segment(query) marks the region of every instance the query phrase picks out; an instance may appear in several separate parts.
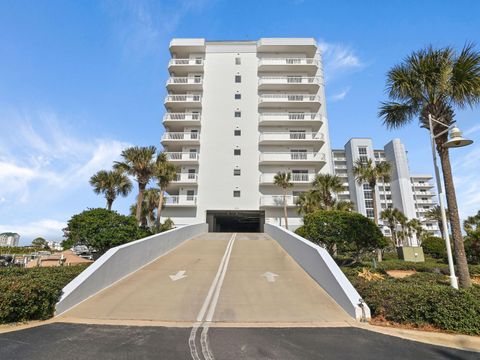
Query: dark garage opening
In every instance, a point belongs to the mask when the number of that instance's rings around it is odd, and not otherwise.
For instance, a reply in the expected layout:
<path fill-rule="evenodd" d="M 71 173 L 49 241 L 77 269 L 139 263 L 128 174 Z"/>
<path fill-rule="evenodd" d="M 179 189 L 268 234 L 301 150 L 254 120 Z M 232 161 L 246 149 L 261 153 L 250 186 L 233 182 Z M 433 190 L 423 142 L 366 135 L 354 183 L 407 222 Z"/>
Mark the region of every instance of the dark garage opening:
<path fill-rule="evenodd" d="M 265 220 L 265 215 L 264 211 L 244 211 L 232 210 L 230 211 L 207 211 L 207 221 L 209 229 L 209 232 L 263 232 L 263 227 Z"/>

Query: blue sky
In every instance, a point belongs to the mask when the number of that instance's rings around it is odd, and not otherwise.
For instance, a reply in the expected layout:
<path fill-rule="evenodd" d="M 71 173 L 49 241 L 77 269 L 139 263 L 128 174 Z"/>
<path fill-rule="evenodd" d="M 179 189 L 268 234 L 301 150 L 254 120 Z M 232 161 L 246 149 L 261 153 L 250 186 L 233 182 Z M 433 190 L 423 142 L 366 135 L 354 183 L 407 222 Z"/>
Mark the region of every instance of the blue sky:
<path fill-rule="evenodd" d="M 314 37 L 322 44 L 327 81 L 328 113 L 333 147 L 341 147 L 350 137 L 372 137 L 377 148 L 397 136 L 408 146 L 411 171 L 419 173 L 432 173 L 428 134 L 415 124 L 398 131 L 387 131 L 376 116 L 379 102 L 384 99 L 385 72 L 412 51 L 428 45 L 462 47 L 467 40 L 480 46 L 479 1 L 448 1 L 444 0 L 420 1 L 403 0 L 377 1 L 262 0 L 252 1 L 203 0 L 167 1 L 19 1 L 0 1 L 0 231 L 20 232 L 24 245 L 37 235 L 60 241 L 62 234 L 61 229 L 72 215 L 90 207 L 104 206 L 104 199 L 94 194 L 88 184 L 89 177 L 99 169 L 108 168 L 125 146 L 159 144 L 162 128 L 164 85 L 167 78 L 168 44 L 172 37 L 202 37 L 210 40 L 255 39 L 262 37 Z M 462 218 L 480 209 L 480 108 L 456 112 L 459 126 L 475 141 L 474 145 L 451 152 Z M 114 202 L 114 208 L 124 213 L 134 200 L 133 195 Z"/>

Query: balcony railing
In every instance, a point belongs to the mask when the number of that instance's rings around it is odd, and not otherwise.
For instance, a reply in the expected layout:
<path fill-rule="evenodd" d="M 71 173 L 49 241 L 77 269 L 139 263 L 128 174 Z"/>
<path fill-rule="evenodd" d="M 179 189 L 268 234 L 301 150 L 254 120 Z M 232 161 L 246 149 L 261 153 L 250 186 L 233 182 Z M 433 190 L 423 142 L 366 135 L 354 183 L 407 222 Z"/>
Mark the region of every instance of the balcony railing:
<path fill-rule="evenodd" d="M 196 141 L 200 139 L 200 133 L 194 132 L 167 132 L 163 134 L 162 139 L 162 140 L 183 141 Z"/>
<path fill-rule="evenodd" d="M 320 96 L 313 94 L 263 94 L 259 96 L 259 102 L 320 102 Z"/>
<path fill-rule="evenodd" d="M 167 81 L 167 85 L 174 84 L 182 85 L 195 84 L 202 84 L 203 80 L 201 77 L 170 77 Z"/>
<path fill-rule="evenodd" d="M 284 205 L 284 199 L 283 195 L 265 195 L 260 197 L 260 206 L 264 206 L 283 207 Z M 296 206 L 297 200 L 298 200 L 298 196 L 288 195 L 286 196 L 285 197 L 285 201 L 287 206 L 292 207 Z"/>
<path fill-rule="evenodd" d="M 315 174 L 311 173 L 300 173 L 302 174 L 296 173 L 290 173 L 291 179 L 290 177 L 290 181 L 293 183 L 312 183 L 315 178 Z M 260 180 L 261 183 L 274 183 L 275 173 L 266 173 L 261 175 Z"/>
<path fill-rule="evenodd" d="M 197 113 L 166 113 L 164 116 L 164 121 L 200 121 L 201 117 L 201 114 Z"/>
<path fill-rule="evenodd" d="M 266 112 L 260 114 L 259 119 L 260 122 L 269 121 L 311 121 L 313 122 L 318 121 L 322 121 L 322 117 L 317 113 L 313 113 L 307 112 L 303 113 L 296 113 L 274 112 Z"/>
<path fill-rule="evenodd" d="M 170 161 L 187 161 L 185 162 L 192 161 L 198 161 L 199 157 L 199 153 L 197 152 L 166 152 L 167 158 Z"/>
<path fill-rule="evenodd" d="M 414 201 L 419 204 L 432 204 L 434 203 L 433 199 L 427 200 L 422 200 L 418 199 Z"/>
<path fill-rule="evenodd" d="M 415 182 L 411 184 L 413 185 L 411 186 L 416 187 L 426 187 L 430 188 L 434 186 L 430 183 L 421 183 Z"/>
<path fill-rule="evenodd" d="M 182 65 L 196 65 L 203 66 L 204 61 L 202 60 L 204 59 L 180 59 L 176 58 L 178 59 L 170 59 L 169 64 L 169 66 Z"/>
<path fill-rule="evenodd" d="M 259 66 L 268 65 L 313 65 L 318 66 L 319 63 L 318 59 L 310 58 L 261 58 L 259 61 Z"/>
<path fill-rule="evenodd" d="M 305 132 L 295 132 L 264 132 L 260 134 L 260 141 L 282 141 L 297 140 L 301 141 L 314 140 L 324 141 L 324 137 L 323 133 Z"/>
<path fill-rule="evenodd" d="M 198 178 L 198 175 L 195 173 L 177 173 L 173 181 L 173 182 L 190 183 L 196 183 Z"/>
<path fill-rule="evenodd" d="M 197 196 L 195 195 L 170 195 L 165 197 L 165 202 L 163 203 L 167 206 L 196 206 L 197 200 Z"/>
<path fill-rule="evenodd" d="M 421 192 L 423 191 L 414 191 L 414 194 L 418 196 L 434 196 L 435 194 L 429 191 Z"/>
<path fill-rule="evenodd" d="M 181 95 L 167 95 L 165 99 L 165 102 L 200 102 L 202 97 L 200 94 L 183 94 Z"/>
<path fill-rule="evenodd" d="M 259 85 L 277 85 L 275 84 L 282 85 L 320 85 L 320 77 L 291 76 L 263 76 L 259 78 Z"/>
<path fill-rule="evenodd" d="M 260 161 L 282 162 L 283 161 L 300 161 L 298 162 L 307 161 L 318 161 L 325 162 L 325 154 L 321 153 L 309 152 L 265 152 L 260 154 Z"/>

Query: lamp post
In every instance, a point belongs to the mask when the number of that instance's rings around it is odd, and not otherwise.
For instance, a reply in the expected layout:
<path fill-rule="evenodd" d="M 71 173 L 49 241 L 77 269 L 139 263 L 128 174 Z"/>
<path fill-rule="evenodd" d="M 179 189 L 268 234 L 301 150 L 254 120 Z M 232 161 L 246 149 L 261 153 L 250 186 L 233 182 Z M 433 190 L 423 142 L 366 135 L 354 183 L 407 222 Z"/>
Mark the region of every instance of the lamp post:
<path fill-rule="evenodd" d="M 453 125 L 449 126 L 433 118 L 432 114 L 428 114 L 432 151 L 438 196 L 442 221 L 443 230 L 444 234 L 450 275 L 450 283 L 453 288 L 458 289 L 458 283 L 454 267 L 449 234 L 443 196 L 443 188 L 437 163 L 437 157 L 435 147 L 435 139 L 449 131 L 451 139 L 443 144 L 444 147 L 449 148 L 461 147 L 469 145 L 474 141 L 463 138 L 460 130 Z M 447 128 L 436 135 L 435 136 L 433 130 L 433 122 Z"/>

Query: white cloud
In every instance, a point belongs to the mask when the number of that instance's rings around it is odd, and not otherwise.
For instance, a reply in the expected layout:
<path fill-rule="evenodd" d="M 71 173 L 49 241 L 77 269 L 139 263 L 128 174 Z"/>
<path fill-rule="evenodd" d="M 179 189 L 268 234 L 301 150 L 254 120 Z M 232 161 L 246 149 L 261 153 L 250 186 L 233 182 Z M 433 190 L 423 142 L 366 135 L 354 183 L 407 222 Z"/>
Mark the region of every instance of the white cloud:
<path fill-rule="evenodd" d="M 480 131 L 480 124 L 476 124 L 478 125 L 475 125 L 465 131 L 463 135 L 465 136 L 470 135 L 479 131 Z"/>
<path fill-rule="evenodd" d="M 344 99 L 348 93 L 350 89 L 350 87 L 349 87 L 329 97 L 330 102 L 335 102 L 340 101 Z"/>
<path fill-rule="evenodd" d="M 20 242 L 23 245 L 28 245 L 31 241 L 33 239 L 37 237 L 42 237 L 48 240 L 53 240 L 57 241 L 62 240 L 62 236 L 63 234 L 62 229 L 66 227 L 67 224 L 64 222 L 52 219 L 41 219 L 41 220 L 29 222 L 30 223 L 22 223 L 0 224 L 0 233 L 5 232 L 15 232 L 21 235 Z"/>
<path fill-rule="evenodd" d="M 330 43 L 323 41 L 319 41 L 319 45 L 322 55 L 325 77 L 326 81 L 329 81 L 341 74 L 349 72 L 363 68 L 365 65 L 360 59 L 353 49 L 343 44 L 337 43 Z"/>

